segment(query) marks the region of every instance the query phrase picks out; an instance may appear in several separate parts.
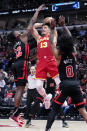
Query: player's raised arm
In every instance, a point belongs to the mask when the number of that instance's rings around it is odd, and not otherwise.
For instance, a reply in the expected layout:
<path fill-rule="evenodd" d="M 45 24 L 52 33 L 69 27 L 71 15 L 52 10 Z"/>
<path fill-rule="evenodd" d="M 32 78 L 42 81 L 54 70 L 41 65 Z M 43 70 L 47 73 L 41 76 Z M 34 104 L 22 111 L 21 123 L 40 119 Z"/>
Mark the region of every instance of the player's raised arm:
<path fill-rule="evenodd" d="M 32 34 L 35 39 L 37 42 L 38 44 L 40 36 L 37 30 L 37 28 L 38 28 L 42 27 L 43 23 L 35 23 L 33 26 L 32 30 Z"/>
<path fill-rule="evenodd" d="M 39 7 L 38 8 L 35 13 L 33 17 L 32 17 L 26 30 L 23 34 L 24 37 L 28 35 L 31 31 L 33 26 L 37 19 L 39 12 L 46 6 L 43 4 Z"/>
<path fill-rule="evenodd" d="M 50 35 L 50 43 L 56 45 L 57 43 L 57 38 L 58 36 L 56 28 L 56 20 L 52 17 L 46 17 L 43 22 L 43 23 L 48 24 L 49 24 L 51 30 Z"/>
<path fill-rule="evenodd" d="M 56 28 L 56 22 L 54 18 L 53 18 L 47 17 L 49 18 L 46 18 L 45 22 L 49 22 L 50 20 L 50 26 L 51 30 L 50 35 L 50 41 L 51 47 L 53 54 L 57 60 L 58 58 L 58 51 L 56 47 L 57 41 L 58 36 Z"/>
<path fill-rule="evenodd" d="M 72 34 L 71 33 L 65 24 L 65 17 L 63 16 L 59 16 L 59 21 L 58 19 L 59 26 L 60 24 L 63 28 L 64 33 L 69 36 L 72 37 Z"/>
<path fill-rule="evenodd" d="M 57 33 L 56 26 L 52 31 L 51 29 L 50 37 L 50 41 L 53 54 L 54 55 L 57 60 L 58 58 L 58 51 L 56 47 L 58 35 Z"/>

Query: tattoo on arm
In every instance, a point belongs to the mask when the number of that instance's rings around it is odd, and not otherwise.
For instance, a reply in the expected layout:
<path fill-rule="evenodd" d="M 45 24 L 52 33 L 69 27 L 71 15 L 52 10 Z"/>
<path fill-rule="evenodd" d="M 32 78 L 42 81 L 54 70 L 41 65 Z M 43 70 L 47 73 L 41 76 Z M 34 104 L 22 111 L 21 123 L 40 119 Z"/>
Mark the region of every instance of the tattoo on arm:
<path fill-rule="evenodd" d="M 39 13 L 45 6 L 43 3 L 41 6 L 39 6 L 34 15 L 30 21 L 29 25 L 27 29 L 29 30 L 33 28 L 32 27 L 36 21 Z"/>

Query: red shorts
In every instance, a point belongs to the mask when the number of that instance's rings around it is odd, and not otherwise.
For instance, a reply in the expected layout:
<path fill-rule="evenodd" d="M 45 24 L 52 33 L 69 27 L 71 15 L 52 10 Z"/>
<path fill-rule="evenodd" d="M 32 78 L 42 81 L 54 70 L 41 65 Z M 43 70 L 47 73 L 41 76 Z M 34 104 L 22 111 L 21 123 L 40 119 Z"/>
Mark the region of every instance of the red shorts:
<path fill-rule="evenodd" d="M 45 80 L 47 76 L 47 72 L 48 73 L 51 75 L 49 76 L 53 78 L 56 77 L 59 73 L 58 72 L 58 68 L 56 62 L 56 60 L 54 59 L 42 59 L 37 61 L 36 70 L 35 78 L 37 79 L 41 79 Z"/>

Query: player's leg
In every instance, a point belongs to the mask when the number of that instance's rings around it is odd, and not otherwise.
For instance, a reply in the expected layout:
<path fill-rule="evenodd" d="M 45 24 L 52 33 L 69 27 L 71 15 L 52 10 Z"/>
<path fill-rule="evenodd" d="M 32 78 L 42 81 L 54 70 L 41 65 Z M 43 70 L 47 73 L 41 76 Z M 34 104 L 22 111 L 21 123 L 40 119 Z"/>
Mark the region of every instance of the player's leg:
<path fill-rule="evenodd" d="M 78 110 L 83 117 L 87 124 L 87 112 L 84 106 L 83 108 L 79 108 Z"/>
<path fill-rule="evenodd" d="M 45 61 L 39 61 L 38 63 L 37 61 L 36 72 L 35 77 L 37 78 L 36 81 L 36 88 L 39 94 L 43 97 L 44 101 L 45 107 L 47 110 L 50 106 L 50 101 L 52 97 L 51 93 L 50 95 L 49 93 L 48 96 L 44 88 L 43 87 L 44 80 L 46 80 L 47 74 L 47 68 L 46 70 L 47 66 L 47 62 Z"/>
<path fill-rule="evenodd" d="M 51 61 L 53 62 L 49 62 L 48 67 L 48 72 L 50 75 L 53 80 L 54 78 L 55 84 L 56 82 L 56 87 L 59 88 L 59 85 L 61 81 L 60 80 L 59 76 L 58 69 L 55 59 L 53 60 Z"/>
<path fill-rule="evenodd" d="M 52 95 L 50 94 L 47 95 L 45 89 L 43 87 L 43 82 L 45 82 L 39 79 L 37 79 L 36 82 L 36 88 L 38 92 L 44 99 L 45 108 L 48 109 L 50 106 L 50 100 L 52 99 Z"/>
<path fill-rule="evenodd" d="M 49 113 L 46 126 L 45 131 L 50 131 L 51 128 L 56 116 L 58 112 L 55 111 L 55 109 L 51 109 L 50 113 Z"/>
<path fill-rule="evenodd" d="M 78 86 L 74 86 L 72 90 L 75 92 L 71 94 L 72 99 L 75 104 L 76 107 L 80 113 L 83 117 L 86 122 L 87 122 L 87 113 L 84 105 L 85 103 L 83 99 L 82 94 L 80 90 L 80 87 Z"/>
<path fill-rule="evenodd" d="M 57 115 L 60 110 L 61 105 L 58 104 L 54 102 L 52 105 L 52 108 L 48 116 L 47 122 L 46 126 L 45 131 L 50 131 L 51 127 L 52 127 L 53 123 L 55 120 L 56 115 Z"/>
<path fill-rule="evenodd" d="M 19 109 L 21 98 L 23 94 L 24 90 L 24 86 L 20 87 L 22 86 L 17 86 L 16 95 L 15 93 L 14 102 L 14 109 L 13 113 L 10 117 L 11 119 L 19 123 L 16 123 L 20 126 L 21 126 L 25 123 L 24 122 L 19 115 L 20 113 L 20 109 Z"/>
<path fill-rule="evenodd" d="M 36 75 L 35 73 L 36 80 L 36 88 L 39 94 L 44 98 L 45 98 L 47 94 L 46 93 L 45 89 L 43 87 L 44 80 L 46 79 L 46 74 L 45 67 L 46 69 L 45 64 L 47 64 L 43 62 L 45 61 L 38 61 L 37 63 L 36 70 Z"/>
<path fill-rule="evenodd" d="M 65 118 L 64 109 L 62 105 L 60 108 L 60 117 L 62 121 L 62 127 L 64 127 L 68 128 L 68 125 L 66 121 L 65 122 Z"/>
<path fill-rule="evenodd" d="M 57 88 L 59 88 L 60 80 L 59 76 L 55 76 L 57 77 L 53 78 L 56 84 Z"/>
<path fill-rule="evenodd" d="M 35 116 L 35 114 L 39 112 L 40 108 L 40 103 L 43 103 L 43 98 L 42 98 L 40 94 L 39 96 L 39 94 L 35 88 L 33 96 L 34 104 L 32 105 L 31 112 L 32 115 Z"/>
<path fill-rule="evenodd" d="M 14 115 L 17 116 L 18 116 L 19 112 L 18 114 L 18 111 L 15 111 L 18 109 L 20 105 L 22 94 L 23 96 L 24 88 L 26 87 L 22 86 L 17 86 L 16 95 L 15 93 L 14 101 L 14 105 L 16 110 L 15 109 Z"/>
<path fill-rule="evenodd" d="M 29 113 L 29 115 L 28 119 L 26 123 L 26 125 L 27 129 L 31 124 L 32 126 L 31 122 L 32 118 L 34 118 L 36 114 L 36 112 L 37 114 L 39 110 L 40 112 L 40 102 L 41 101 L 38 100 L 34 101 L 34 102 Z"/>
<path fill-rule="evenodd" d="M 18 116 L 20 112 L 19 108 L 21 100 L 22 94 L 23 96 L 24 88 L 26 87 L 22 86 L 17 86 L 16 95 L 15 93 L 14 102 L 14 106 L 15 108 L 13 114 L 16 118 Z"/>
<path fill-rule="evenodd" d="M 52 108 L 48 116 L 46 127 L 46 130 L 44 131 L 50 131 L 52 125 L 55 119 L 55 117 L 58 113 L 60 109 L 60 108 L 64 102 L 66 98 L 66 95 L 64 93 L 60 93 L 62 94 L 56 96 L 54 99 L 54 101 L 52 105 Z"/>
<path fill-rule="evenodd" d="M 14 109 L 13 114 L 9 117 L 12 119 L 17 122 L 18 125 L 21 126 L 22 126 L 22 125 L 24 122 L 19 115 L 20 111 L 19 109 L 20 103 L 24 90 L 26 83 L 26 78 L 25 80 L 26 73 L 27 75 L 27 70 L 25 69 L 28 69 L 27 66 L 25 66 L 26 61 L 23 60 L 15 62 L 14 66 L 15 72 L 15 73 L 14 75 L 16 79 L 15 84 L 16 82 L 16 87 L 17 87 L 14 99 Z M 25 76 L 24 75 L 22 74 L 25 74 Z"/>
<path fill-rule="evenodd" d="M 31 90 L 29 90 L 29 94 L 30 94 L 30 96 L 28 98 L 30 97 L 31 100 L 32 100 L 32 102 L 34 102 L 31 107 L 31 105 L 29 105 L 29 100 L 27 104 L 29 108 L 28 108 L 27 115 L 28 117 L 27 117 L 27 121 L 25 126 L 27 129 L 31 125 L 31 119 L 32 119 L 32 117 L 34 117 L 35 115 L 40 110 L 40 103 L 42 98 L 40 98 L 41 96 L 38 93 L 36 89 L 32 89 L 32 91 Z M 31 95 L 31 94 L 33 94 Z M 44 101 L 42 100 L 42 101 Z M 31 97 L 30 96 L 31 96 Z M 40 98 L 40 99 L 39 98 Z M 31 104 L 31 103 L 30 104 Z"/>
<path fill-rule="evenodd" d="M 45 98 L 47 94 L 46 93 L 45 89 L 43 87 L 43 82 L 45 81 L 38 79 L 36 79 L 36 88 L 39 94 L 44 98 Z"/>

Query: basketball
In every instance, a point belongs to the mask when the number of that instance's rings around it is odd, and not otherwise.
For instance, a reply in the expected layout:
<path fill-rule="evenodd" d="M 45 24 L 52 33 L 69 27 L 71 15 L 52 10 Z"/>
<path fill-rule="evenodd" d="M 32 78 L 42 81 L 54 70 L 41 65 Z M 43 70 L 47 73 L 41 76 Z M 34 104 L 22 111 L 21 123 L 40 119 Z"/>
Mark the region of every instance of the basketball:
<path fill-rule="evenodd" d="M 44 19 L 44 23 L 49 23 L 51 28 L 54 28 L 56 25 L 56 20 L 52 17 L 47 17 Z"/>
<path fill-rule="evenodd" d="M 51 23 L 52 19 L 55 19 L 52 17 L 46 17 L 43 22 L 46 23 Z"/>

